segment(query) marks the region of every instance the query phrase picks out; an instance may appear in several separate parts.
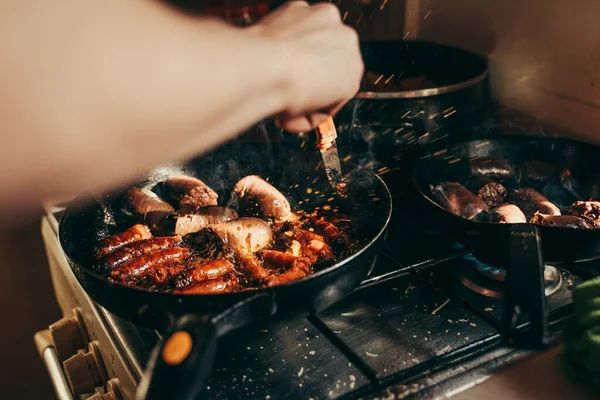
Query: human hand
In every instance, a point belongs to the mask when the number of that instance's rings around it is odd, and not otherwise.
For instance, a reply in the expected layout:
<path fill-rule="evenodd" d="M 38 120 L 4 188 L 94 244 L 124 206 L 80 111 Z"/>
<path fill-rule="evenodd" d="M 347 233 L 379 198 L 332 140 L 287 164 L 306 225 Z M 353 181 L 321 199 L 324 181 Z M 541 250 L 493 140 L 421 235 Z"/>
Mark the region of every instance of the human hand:
<path fill-rule="evenodd" d="M 304 1 L 290 1 L 265 17 L 255 25 L 248 29 L 268 39 L 287 53 L 289 62 L 284 99 L 283 110 L 275 117 L 278 124 L 286 130 L 296 132 L 305 132 L 316 128 L 319 124 L 338 111 L 358 91 L 364 68 L 356 31 L 342 23 L 338 8 L 330 3 L 310 5 Z"/>

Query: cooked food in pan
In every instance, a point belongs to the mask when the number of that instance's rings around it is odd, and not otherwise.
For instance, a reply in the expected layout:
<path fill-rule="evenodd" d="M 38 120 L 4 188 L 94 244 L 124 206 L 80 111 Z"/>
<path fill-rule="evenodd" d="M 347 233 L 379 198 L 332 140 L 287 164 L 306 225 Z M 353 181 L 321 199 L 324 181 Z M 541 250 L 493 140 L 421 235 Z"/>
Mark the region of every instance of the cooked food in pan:
<path fill-rule="evenodd" d="M 520 208 L 513 204 L 503 204 L 503 205 L 493 208 L 489 211 L 488 222 L 499 223 L 503 224 L 520 223 L 526 223 L 527 221 L 526 217 L 523 213 Z"/>
<path fill-rule="evenodd" d="M 600 201 L 577 201 L 570 205 L 573 200 L 561 203 L 566 214 L 562 214 L 559 207 L 536 189 L 522 185 L 543 183 L 544 193 L 548 192 L 551 197 L 558 201 L 565 198 L 564 193 L 552 193 L 559 185 L 554 182 L 562 179 L 559 172 L 565 168 L 540 161 L 528 161 L 518 168 L 511 167 L 507 162 L 489 157 L 478 157 L 469 161 L 466 178 L 458 176 L 467 183 L 463 186 L 459 181 L 444 181 L 430 186 L 431 192 L 440 205 L 453 214 L 473 221 L 502 224 L 530 223 L 539 225 L 579 229 L 587 229 L 600 228 Z M 457 171 L 465 171 L 464 168 Z"/>
<path fill-rule="evenodd" d="M 469 180 L 466 187 L 478 196 L 487 206 L 492 207 L 502 205 L 507 197 L 508 193 L 506 187 L 490 178 L 485 176 L 477 175 L 473 175 Z"/>
<path fill-rule="evenodd" d="M 592 227 L 587 221 L 583 219 L 576 216 L 570 215 L 545 215 L 536 211 L 530 222 L 534 224 L 542 225 L 547 226 L 552 226 L 568 228 L 584 229 L 588 229 Z"/>
<path fill-rule="evenodd" d="M 238 210 L 218 205 L 219 195 L 203 182 L 190 176 L 174 176 L 159 184 L 161 197 L 149 189 L 131 188 L 124 197 L 123 212 L 145 222 L 135 224 L 123 231 L 106 237 L 97 243 L 94 254 L 96 272 L 107 275 L 110 280 L 126 285 L 164 291 L 192 294 L 221 293 L 279 285 L 305 277 L 336 262 L 358 248 L 347 225 L 342 225 L 341 219 L 330 212 L 326 217 L 315 212 L 309 214 L 301 210 L 293 211 L 289 202 L 281 192 L 260 177 L 253 175 L 242 178 L 233 188 L 230 202 L 237 205 Z"/>
<path fill-rule="evenodd" d="M 488 206 L 478 197 L 468 190 L 458 182 L 442 182 L 431 189 L 433 194 L 446 209 L 454 214 L 467 219 L 472 219 L 480 213 L 480 212 L 488 210 Z"/>
<path fill-rule="evenodd" d="M 596 228 L 600 227 L 600 202 L 594 201 L 578 201 L 573 204 L 569 209 L 568 214 L 580 217 L 587 221 Z"/>
<path fill-rule="evenodd" d="M 510 195 L 510 200 L 520 208 L 528 219 L 532 218 L 535 213 L 540 213 L 546 215 L 556 216 L 561 215 L 561 211 L 556 205 L 551 202 L 544 196 L 532 188 L 520 188 Z"/>

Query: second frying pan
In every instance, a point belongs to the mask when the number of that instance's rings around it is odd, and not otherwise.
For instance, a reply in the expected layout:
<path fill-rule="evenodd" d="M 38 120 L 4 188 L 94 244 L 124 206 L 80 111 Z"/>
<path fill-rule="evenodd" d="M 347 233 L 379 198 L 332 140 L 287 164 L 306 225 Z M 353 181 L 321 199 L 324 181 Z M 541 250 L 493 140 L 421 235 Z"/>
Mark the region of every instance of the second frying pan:
<path fill-rule="evenodd" d="M 449 148 L 437 149 L 417 163 L 413 177 L 415 185 L 433 216 L 444 222 L 462 244 L 474 249 L 488 261 L 501 264 L 506 262 L 509 251 L 511 232 L 524 229 L 511 224 L 480 222 L 475 218 L 470 220 L 456 215 L 442 207 L 432 193 L 431 187 L 441 182 L 457 182 L 466 186 L 471 176 L 470 161 L 488 157 L 502 161 L 511 167 L 513 176 L 504 183 L 509 192 L 525 187 L 531 187 L 544 195 L 564 212 L 576 201 L 600 200 L 597 196 L 600 185 L 600 149 L 590 144 L 570 140 L 524 136 L 519 136 L 462 142 Z M 587 260 L 600 257 L 600 229 L 579 229 L 564 227 L 537 225 L 543 259 L 548 262 L 570 262 Z M 532 165 L 552 166 L 544 177 L 539 170 L 531 173 Z"/>

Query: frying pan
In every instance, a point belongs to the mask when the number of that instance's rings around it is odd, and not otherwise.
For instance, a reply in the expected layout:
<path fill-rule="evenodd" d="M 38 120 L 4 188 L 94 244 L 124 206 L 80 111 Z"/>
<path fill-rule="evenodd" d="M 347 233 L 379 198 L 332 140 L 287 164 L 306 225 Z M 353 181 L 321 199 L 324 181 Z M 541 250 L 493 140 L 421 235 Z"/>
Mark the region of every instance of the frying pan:
<path fill-rule="evenodd" d="M 438 204 L 431 192 L 430 186 L 443 181 L 455 181 L 464 185 L 468 177 L 468 161 L 480 157 L 492 157 L 506 161 L 516 172 L 527 162 L 540 161 L 563 167 L 567 167 L 572 174 L 567 181 L 563 181 L 555 174 L 544 180 L 535 181 L 519 176 L 520 172 L 507 184 L 509 191 L 521 187 L 533 187 L 564 211 L 575 201 L 593 199 L 597 196 L 600 173 L 600 149 L 593 145 L 572 140 L 525 136 L 514 136 L 470 141 L 459 143 L 446 148 L 432 149 L 431 153 L 416 164 L 413 175 L 414 184 L 433 216 L 443 222 L 457 237 L 459 242 L 474 249 L 488 262 L 500 265 L 506 262 L 508 252 L 511 231 L 524 228 L 518 224 L 499 224 L 480 222 L 463 218 L 451 213 Z M 582 261 L 600 257 L 600 229 L 579 229 L 549 226 L 537 226 L 543 259 L 548 262 L 569 262 Z"/>
<path fill-rule="evenodd" d="M 203 391 L 214 360 L 217 337 L 261 319 L 283 314 L 308 314 L 320 311 L 352 292 L 370 272 L 384 244 L 387 226 L 391 215 L 391 197 L 385 184 L 376 175 L 347 162 L 341 167 L 346 175 L 348 196 L 327 203 L 353 218 L 353 226 L 363 239 L 361 250 L 334 265 L 305 278 L 277 287 L 225 294 L 201 295 L 179 295 L 130 287 L 110 282 L 92 271 L 91 251 L 95 243 L 105 235 L 122 230 L 136 222 L 114 217 L 125 189 L 97 196 L 81 195 L 67 209 L 59 225 L 59 239 L 71 267 L 80 284 L 92 299 L 112 313 L 136 323 L 157 329 L 164 334 L 151 356 L 138 389 L 137 398 L 166 398 L 189 399 L 196 398 Z M 170 175 L 183 173 L 200 178 L 213 188 L 223 200 L 228 199 L 232 187 L 243 176 L 257 174 L 268 180 L 285 194 L 295 210 L 321 206 L 335 195 L 329 185 L 317 151 L 278 144 L 238 143 L 232 142 L 203 157 L 188 162 L 155 169 L 135 185 L 151 186 Z"/>

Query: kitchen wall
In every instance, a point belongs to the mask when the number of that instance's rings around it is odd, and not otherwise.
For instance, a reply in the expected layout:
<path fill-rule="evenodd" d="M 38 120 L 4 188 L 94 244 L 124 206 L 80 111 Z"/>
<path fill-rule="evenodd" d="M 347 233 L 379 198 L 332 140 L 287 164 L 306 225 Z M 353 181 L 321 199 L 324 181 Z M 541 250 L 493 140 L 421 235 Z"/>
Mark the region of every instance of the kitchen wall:
<path fill-rule="evenodd" d="M 408 38 L 418 38 L 456 45 L 489 55 L 494 93 L 506 105 L 523 111 L 573 132 L 581 139 L 600 142 L 600 0 L 578 0 L 572 3 L 559 0 L 507 0 L 503 1 L 483 0 L 407 0 L 404 33 Z"/>

